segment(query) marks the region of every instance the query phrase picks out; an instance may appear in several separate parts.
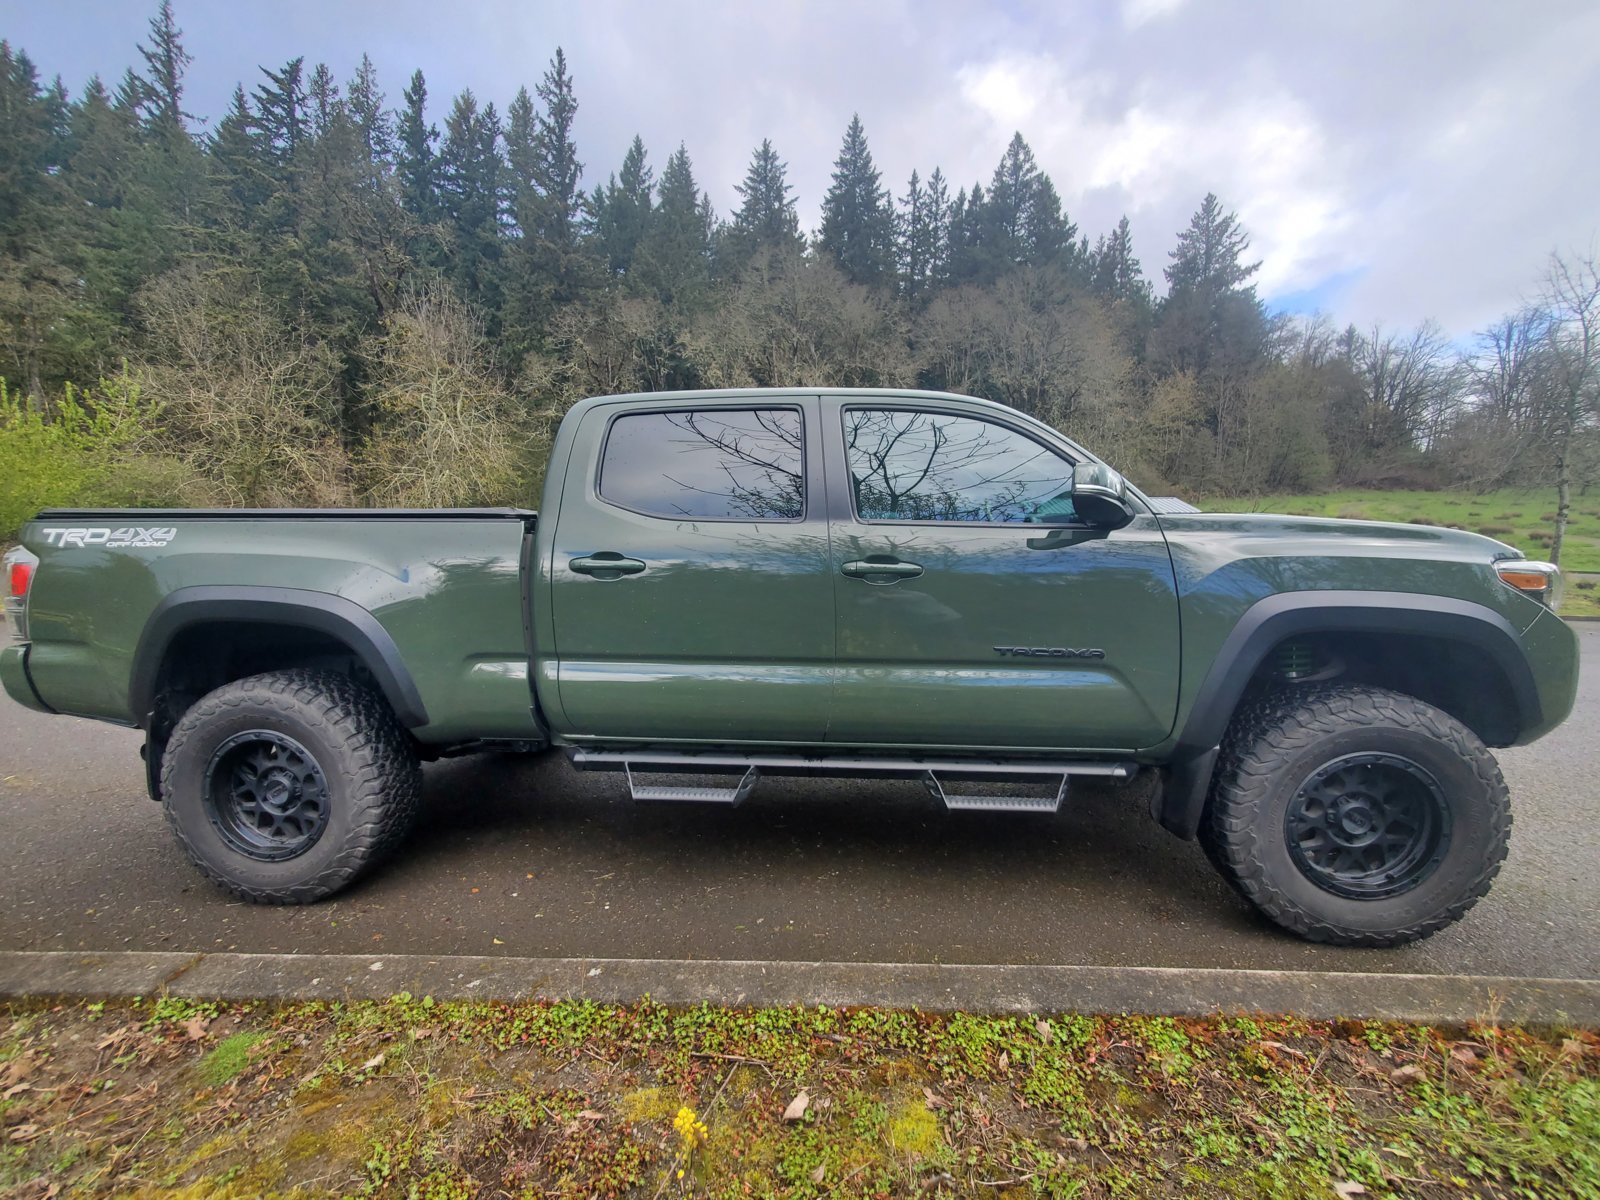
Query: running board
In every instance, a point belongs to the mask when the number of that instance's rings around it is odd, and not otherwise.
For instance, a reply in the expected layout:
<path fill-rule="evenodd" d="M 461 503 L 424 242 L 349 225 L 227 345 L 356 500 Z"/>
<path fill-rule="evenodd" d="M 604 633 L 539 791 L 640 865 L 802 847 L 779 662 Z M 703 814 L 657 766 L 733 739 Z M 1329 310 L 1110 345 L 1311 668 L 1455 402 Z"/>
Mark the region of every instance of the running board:
<path fill-rule="evenodd" d="M 1139 764 L 1128 761 L 1015 761 L 897 758 L 860 756 L 752 755 L 658 751 L 604 751 L 579 747 L 569 751 L 575 768 L 620 771 L 625 773 L 632 798 L 639 801 L 700 802 L 738 805 L 748 798 L 763 774 L 850 777 L 877 775 L 921 780 L 928 791 L 951 811 L 992 811 L 1050 813 L 1059 812 L 1073 774 L 1123 780 L 1138 774 Z M 963 794 L 946 789 L 945 780 L 973 776 L 1058 783 L 1053 796 Z M 634 772 L 709 774 L 743 773 L 736 787 L 656 785 L 636 781 Z"/>

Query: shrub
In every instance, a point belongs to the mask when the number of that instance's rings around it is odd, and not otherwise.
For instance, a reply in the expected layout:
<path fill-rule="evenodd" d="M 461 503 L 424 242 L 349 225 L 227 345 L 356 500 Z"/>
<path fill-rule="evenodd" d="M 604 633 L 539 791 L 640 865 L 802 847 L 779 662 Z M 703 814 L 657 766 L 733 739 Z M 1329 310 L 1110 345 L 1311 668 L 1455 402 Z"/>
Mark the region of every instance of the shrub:
<path fill-rule="evenodd" d="M 1511 527 L 1502 525 L 1485 525 L 1479 527 L 1477 531 L 1481 534 L 1489 536 L 1496 536 L 1506 534 L 1512 534 L 1516 531 Z"/>
<path fill-rule="evenodd" d="M 0 380 L 0 545 L 14 541 L 22 524 L 44 507 L 167 504 L 178 502 L 187 490 L 188 477 L 171 459 L 141 451 L 160 411 L 158 405 L 143 398 L 140 382 L 125 372 L 89 390 L 67 385 L 58 401 L 41 406 Z"/>

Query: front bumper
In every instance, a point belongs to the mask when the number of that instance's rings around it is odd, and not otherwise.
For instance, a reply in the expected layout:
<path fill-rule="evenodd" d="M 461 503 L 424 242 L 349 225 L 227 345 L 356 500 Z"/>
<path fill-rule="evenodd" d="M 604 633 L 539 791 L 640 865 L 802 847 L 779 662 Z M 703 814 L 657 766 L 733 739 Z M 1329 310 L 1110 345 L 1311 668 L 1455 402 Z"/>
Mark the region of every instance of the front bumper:
<path fill-rule="evenodd" d="M 25 644 L 0 647 L 0 684 L 12 699 L 27 708 L 46 713 L 54 712 L 39 696 L 33 685 L 27 669 L 27 658 L 30 645 Z"/>

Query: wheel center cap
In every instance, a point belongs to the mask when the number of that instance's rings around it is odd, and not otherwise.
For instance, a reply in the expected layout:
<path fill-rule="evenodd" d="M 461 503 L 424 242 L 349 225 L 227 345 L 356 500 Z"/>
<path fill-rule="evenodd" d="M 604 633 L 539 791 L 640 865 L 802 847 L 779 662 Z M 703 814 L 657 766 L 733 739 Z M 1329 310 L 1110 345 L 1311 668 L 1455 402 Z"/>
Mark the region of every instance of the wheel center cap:
<path fill-rule="evenodd" d="M 295 799 L 297 794 L 297 782 L 292 774 L 285 769 L 273 769 L 266 775 L 261 790 L 262 802 L 268 807 L 276 811 L 281 811 L 288 807 Z"/>
<path fill-rule="evenodd" d="M 1359 844 L 1376 831 L 1377 819 L 1370 797 L 1360 794 L 1347 794 L 1336 801 L 1329 815 L 1330 831 L 1349 844 Z"/>

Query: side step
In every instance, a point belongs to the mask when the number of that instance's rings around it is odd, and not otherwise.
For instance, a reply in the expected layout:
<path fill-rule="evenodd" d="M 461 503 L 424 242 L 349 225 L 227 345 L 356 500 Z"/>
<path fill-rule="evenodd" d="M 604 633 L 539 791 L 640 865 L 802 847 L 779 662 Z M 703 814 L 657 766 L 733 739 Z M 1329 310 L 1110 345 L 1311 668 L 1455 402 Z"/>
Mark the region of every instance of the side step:
<path fill-rule="evenodd" d="M 648 785 L 635 781 L 631 762 L 624 762 L 623 766 L 632 798 L 636 801 L 717 803 L 738 806 L 751 794 L 760 778 L 760 770 L 754 766 L 749 766 L 735 788 L 725 788 L 698 786 Z"/>
<path fill-rule="evenodd" d="M 936 772 L 928 769 L 923 776 L 924 785 L 935 798 L 941 800 L 949 811 L 996 811 L 1055 814 L 1067 795 L 1070 775 L 1062 772 L 1056 794 L 1052 797 L 1040 796 L 960 794 L 947 791 Z"/>
<path fill-rule="evenodd" d="M 1126 761 L 1058 761 L 1054 762 L 888 758 L 816 755 L 745 755 L 718 753 L 676 753 L 668 751 L 603 751 L 579 747 L 569 753 L 575 768 L 620 771 L 626 776 L 631 795 L 636 801 L 697 802 L 738 805 L 748 798 L 763 774 L 839 777 L 885 776 L 918 780 L 951 811 L 997 811 L 1031 813 L 1056 813 L 1064 800 L 1073 774 L 1127 780 L 1139 772 L 1138 764 Z M 948 790 L 944 781 L 975 776 L 989 777 L 997 781 L 1032 781 L 1057 783 L 1054 796 L 965 794 Z M 735 787 L 656 785 L 637 781 L 635 772 L 742 775 Z"/>

